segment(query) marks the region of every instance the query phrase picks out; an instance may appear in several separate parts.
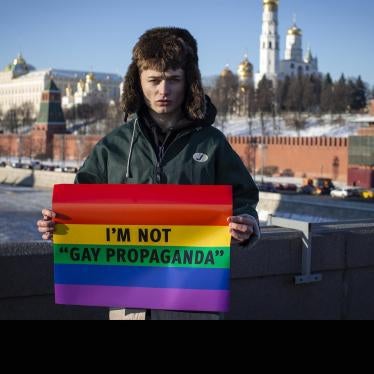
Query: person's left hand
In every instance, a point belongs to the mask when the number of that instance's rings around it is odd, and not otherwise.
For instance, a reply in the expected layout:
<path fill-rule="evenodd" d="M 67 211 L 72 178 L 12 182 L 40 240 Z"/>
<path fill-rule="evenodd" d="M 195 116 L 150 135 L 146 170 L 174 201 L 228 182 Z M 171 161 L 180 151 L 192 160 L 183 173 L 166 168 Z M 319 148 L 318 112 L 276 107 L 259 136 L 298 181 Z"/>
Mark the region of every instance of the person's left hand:
<path fill-rule="evenodd" d="M 241 243 L 251 238 L 255 231 L 255 225 L 257 225 L 255 218 L 249 215 L 245 214 L 245 215 L 230 217 L 228 219 L 230 229 L 230 233 L 234 239 Z"/>

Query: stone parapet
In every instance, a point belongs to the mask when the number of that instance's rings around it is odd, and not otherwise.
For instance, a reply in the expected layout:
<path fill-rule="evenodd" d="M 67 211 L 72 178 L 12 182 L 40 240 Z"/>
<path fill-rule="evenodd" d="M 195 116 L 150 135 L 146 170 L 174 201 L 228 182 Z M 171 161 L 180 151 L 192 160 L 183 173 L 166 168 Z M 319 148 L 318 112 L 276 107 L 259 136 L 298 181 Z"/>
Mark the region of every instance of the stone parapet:
<path fill-rule="evenodd" d="M 302 285 L 295 285 L 295 277 L 302 273 L 302 233 L 298 231 L 272 227 L 264 228 L 262 240 L 251 251 L 237 247 L 232 247 L 232 296 L 231 311 L 225 317 L 229 320 L 240 320 L 244 319 L 259 320 L 308 320 L 361 320 L 372 319 L 374 315 L 374 299 L 371 294 L 374 287 L 374 250 L 372 245 L 374 238 L 374 227 L 359 223 L 343 230 L 332 227 L 314 235 L 312 241 L 312 273 L 319 273 L 323 276 L 321 282 Z M 82 308 L 54 305 L 52 245 L 48 243 L 0 244 L 0 319 L 108 319 L 108 308 Z"/>

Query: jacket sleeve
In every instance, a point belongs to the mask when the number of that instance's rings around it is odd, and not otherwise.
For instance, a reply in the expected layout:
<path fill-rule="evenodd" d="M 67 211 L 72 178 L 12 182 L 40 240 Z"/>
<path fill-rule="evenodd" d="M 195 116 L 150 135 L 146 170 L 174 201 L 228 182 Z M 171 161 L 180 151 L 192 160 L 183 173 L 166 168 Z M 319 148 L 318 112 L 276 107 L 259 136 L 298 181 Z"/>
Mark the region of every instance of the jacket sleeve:
<path fill-rule="evenodd" d="M 107 167 L 106 169 L 107 161 L 107 153 L 102 140 L 95 147 L 87 159 L 82 167 L 78 172 L 75 180 L 75 184 L 107 184 Z"/>
<path fill-rule="evenodd" d="M 253 179 L 238 155 L 224 137 L 223 138 L 219 147 L 216 169 L 216 183 L 222 185 L 231 185 L 233 188 L 233 204 L 234 216 L 237 216 L 247 214 L 255 218 L 257 225 L 255 228 L 255 232 L 249 241 L 242 243 L 241 246 L 252 247 L 259 240 L 261 235 L 258 214 L 256 210 L 259 200 L 259 190 Z"/>
<path fill-rule="evenodd" d="M 222 185 L 229 185 L 233 186 L 234 215 L 248 214 L 257 219 L 258 221 L 258 215 L 256 210 L 259 200 L 259 191 L 254 181 L 240 158 L 227 141 L 226 139 L 223 139 L 220 145 L 219 155 L 216 161 L 218 164 L 216 168 L 216 183 Z"/>

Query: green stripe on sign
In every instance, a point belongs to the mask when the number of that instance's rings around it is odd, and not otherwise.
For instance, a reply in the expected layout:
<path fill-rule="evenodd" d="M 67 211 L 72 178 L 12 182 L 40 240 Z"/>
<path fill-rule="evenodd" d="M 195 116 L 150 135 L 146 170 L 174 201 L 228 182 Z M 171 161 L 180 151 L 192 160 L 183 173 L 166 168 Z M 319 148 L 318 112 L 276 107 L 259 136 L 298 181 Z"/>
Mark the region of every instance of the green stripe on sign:
<path fill-rule="evenodd" d="M 54 252 L 55 264 L 72 265 L 97 265 L 120 266 L 129 266 L 191 268 L 203 268 L 226 269 L 230 269 L 230 247 L 212 248 L 182 247 L 164 247 L 118 246 L 72 245 L 54 245 Z"/>

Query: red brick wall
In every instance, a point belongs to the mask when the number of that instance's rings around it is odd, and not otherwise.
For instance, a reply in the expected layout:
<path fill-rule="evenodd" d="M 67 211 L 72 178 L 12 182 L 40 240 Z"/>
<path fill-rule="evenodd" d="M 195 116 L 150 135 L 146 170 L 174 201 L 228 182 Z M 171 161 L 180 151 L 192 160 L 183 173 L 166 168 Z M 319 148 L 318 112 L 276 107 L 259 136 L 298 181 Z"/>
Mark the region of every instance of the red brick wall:
<path fill-rule="evenodd" d="M 18 136 L 16 135 L 0 135 L 0 155 L 1 157 L 12 156 L 17 157 L 18 155 L 19 144 L 18 143 Z"/>
<path fill-rule="evenodd" d="M 348 163 L 348 139 L 342 138 L 300 138 L 284 137 L 280 138 L 272 137 L 259 138 L 241 137 L 229 137 L 229 142 L 249 169 L 261 172 L 262 164 L 266 166 L 277 166 L 280 172 L 291 168 L 297 177 L 317 177 L 322 176 L 332 178 L 347 183 Z M 52 143 L 54 160 L 58 162 L 62 160 L 83 162 L 101 138 L 100 136 L 54 135 Z M 17 135 L 0 135 L 0 155 L 6 156 L 9 152 L 11 156 L 18 157 L 21 151 L 23 157 L 29 157 L 30 147 L 34 155 L 43 147 L 46 137 L 41 134 L 33 133 L 32 138 L 24 135 L 21 148 Z M 264 148 L 260 148 L 259 144 L 264 144 Z M 250 143 L 256 141 L 257 146 Z"/>
<path fill-rule="evenodd" d="M 64 157 L 66 161 L 77 161 L 80 163 L 85 160 L 92 150 L 97 143 L 101 140 L 102 136 L 90 136 L 68 135 L 55 135 L 53 142 L 53 153 L 55 161 L 60 161 L 64 159 Z"/>
<path fill-rule="evenodd" d="M 265 167 L 272 166 L 277 166 L 280 173 L 286 169 L 290 169 L 294 172 L 296 177 L 318 177 L 320 176 L 332 178 L 343 182 L 347 182 L 348 162 L 348 139 L 342 138 L 327 138 L 315 137 L 311 138 L 273 137 L 258 138 L 242 137 L 229 137 L 229 142 L 242 159 L 248 168 L 260 172 L 262 168 L 263 163 Z M 252 141 L 257 141 L 257 145 L 251 144 Z M 259 145 L 264 143 L 264 148 Z"/>
<path fill-rule="evenodd" d="M 369 104 L 369 109 L 370 115 L 373 115 L 374 117 L 374 100 L 371 100 Z"/>

